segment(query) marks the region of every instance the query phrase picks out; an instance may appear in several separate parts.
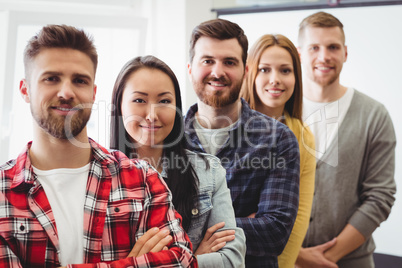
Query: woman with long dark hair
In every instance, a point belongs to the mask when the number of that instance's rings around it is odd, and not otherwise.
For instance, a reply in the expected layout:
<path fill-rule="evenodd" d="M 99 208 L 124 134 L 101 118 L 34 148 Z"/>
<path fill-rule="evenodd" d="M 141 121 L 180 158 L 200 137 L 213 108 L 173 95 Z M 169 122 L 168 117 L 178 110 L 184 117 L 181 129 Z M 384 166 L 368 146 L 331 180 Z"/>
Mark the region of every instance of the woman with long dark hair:
<path fill-rule="evenodd" d="M 153 56 L 136 57 L 125 64 L 117 77 L 112 94 L 111 134 L 110 145 L 111 149 L 119 149 L 131 158 L 140 158 L 146 160 L 161 173 L 172 193 L 173 204 L 182 217 L 182 226 L 189 236 L 200 267 L 244 267 L 245 245 L 245 237 L 242 229 L 237 228 L 229 190 L 226 184 L 225 171 L 217 158 L 211 155 L 194 153 L 185 149 L 181 98 L 179 84 L 173 72 L 165 63 Z"/>

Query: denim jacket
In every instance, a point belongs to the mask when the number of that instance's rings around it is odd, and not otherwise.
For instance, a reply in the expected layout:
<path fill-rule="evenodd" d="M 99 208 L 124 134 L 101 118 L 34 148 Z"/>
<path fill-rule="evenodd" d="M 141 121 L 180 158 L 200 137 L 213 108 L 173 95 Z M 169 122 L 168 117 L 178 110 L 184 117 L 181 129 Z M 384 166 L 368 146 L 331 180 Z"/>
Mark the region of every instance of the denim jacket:
<path fill-rule="evenodd" d="M 197 257 L 199 267 L 245 267 L 245 257 L 246 249 L 245 236 L 243 230 L 237 227 L 233 208 L 229 190 L 226 183 L 226 172 L 217 157 L 208 154 L 196 153 L 187 150 L 187 156 L 199 179 L 199 199 L 198 206 L 192 210 L 193 216 L 187 233 L 193 245 L 194 252 L 196 251 L 204 236 L 207 229 L 212 226 L 220 222 L 225 222 L 225 226 L 221 230 L 227 230 L 225 229 L 235 230 L 235 239 L 227 243 L 222 249 L 217 252 L 199 255 Z"/>

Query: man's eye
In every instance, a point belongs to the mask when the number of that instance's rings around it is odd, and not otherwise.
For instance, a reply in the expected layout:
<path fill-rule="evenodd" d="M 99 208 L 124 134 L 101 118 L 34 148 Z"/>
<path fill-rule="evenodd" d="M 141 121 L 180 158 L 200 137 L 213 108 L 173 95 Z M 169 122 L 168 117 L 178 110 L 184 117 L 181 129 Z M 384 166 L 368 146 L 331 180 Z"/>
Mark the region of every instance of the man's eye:
<path fill-rule="evenodd" d="M 45 81 L 54 82 L 54 81 L 58 81 L 58 77 L 49 77 L 45 79 Z"/>
<path fill-rule="evenodd" d="M 88 84 L 88 82 L 84 79 L 77 78 L 77 80 L 76 78 L 74 82 L 80 84 Z"/>

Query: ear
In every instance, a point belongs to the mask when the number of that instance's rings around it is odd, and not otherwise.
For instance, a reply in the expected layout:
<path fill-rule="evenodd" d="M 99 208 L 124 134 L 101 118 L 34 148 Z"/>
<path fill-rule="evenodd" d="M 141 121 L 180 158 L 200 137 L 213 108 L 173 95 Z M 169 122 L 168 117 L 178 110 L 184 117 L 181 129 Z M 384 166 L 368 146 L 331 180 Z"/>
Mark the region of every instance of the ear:
<path fill-rule="evenodd" d="M 97 85 L 94 85 L 93 94 L 93 101 L 95 101 L 95 97 L 97 92 Z"/>
<path fill-rule="evenodd" d="M 301 62 L 301 47 L 299 46 L 298 45 L 297 49 L 299 56 Z"/>
<path fill-rule="evenodd" d="M 245 66 L 245 70 L 244 74 L 243 79 L 245 79 L 247 75 L 249 70 L 248 65 Z"/>
<path fill-rule="evenodd" d="M 192 81 L 192 75 L 191 77 L 192 72 L 192 68 L 190 62 L 189 64 L 188 62 L 187 67 L 189 78 L 189 80 Z"/>
<path fill-rule="evenodd" d="M 19 89 L 22 97 L 26 103 L 30 103 L 30 99 L 29 95 L 28 84 L 26 80 L 27 79 L 22 79 L 20 82 Z"/>
<path fill-rule="evenodd" d="M 348 53 L 347 50 L 347 46 L 346 45 L 344 46 L 345 50 L 345 58 L 344 62 L 348 61 L 347 60 Z"/>

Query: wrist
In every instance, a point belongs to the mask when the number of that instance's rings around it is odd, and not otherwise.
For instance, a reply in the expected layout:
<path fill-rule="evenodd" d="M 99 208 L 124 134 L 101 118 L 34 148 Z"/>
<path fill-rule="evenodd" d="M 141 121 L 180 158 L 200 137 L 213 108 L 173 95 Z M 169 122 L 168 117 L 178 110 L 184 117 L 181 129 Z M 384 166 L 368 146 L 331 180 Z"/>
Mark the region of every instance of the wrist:
<path fill-rule="evenodd" d="M 333 250 L 329 250 L 324 253 L 324 257 L 328 260 L 334 263 L 336 263 L 340 258 L 341 257 L 337 256 L 335 251 Z"/>

